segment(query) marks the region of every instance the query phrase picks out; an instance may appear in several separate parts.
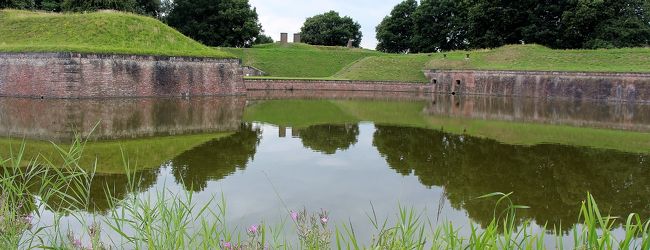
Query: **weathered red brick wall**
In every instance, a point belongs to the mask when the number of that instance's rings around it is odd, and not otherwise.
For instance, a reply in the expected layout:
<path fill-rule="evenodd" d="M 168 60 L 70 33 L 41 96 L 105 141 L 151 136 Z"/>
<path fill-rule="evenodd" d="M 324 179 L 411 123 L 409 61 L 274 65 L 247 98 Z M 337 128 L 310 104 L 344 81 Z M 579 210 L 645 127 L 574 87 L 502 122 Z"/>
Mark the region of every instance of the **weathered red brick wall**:
<path fill-rule="evenodd" d="M 490 71 L 468 70 L 432 70 L 424 73 L 434 86 L 436 92 L 443 93 L 502 96 L 517 96 L 543 98 L 594 99 L 615 101 L 638 102 L 650 102 L 650 74 L 634 73 L 549 72 L 535 71 Z"/>
<path fill-rule="evenodd" d="M 68 53 L 0 53 L 0 95 L 5 96 L 36 97 L 67 98 L 100 97 L 119 97 L 223 95 L 244 94 L 245 90 L 242 77 L 242 71 L 238 59 L 223 59 L 121 55 L 107 55 Z"/>
<path fill-rule="evenodd" d="M 258 79 L 245 79 L 246 90 L 317 90 L 340 91 L 372 91 L 395 92 L 432 92 L 433 90 L 432 85 L 417 83 L 381 82 L 383 81 L 359 81 L 337 80 L 300 80 Z"/>

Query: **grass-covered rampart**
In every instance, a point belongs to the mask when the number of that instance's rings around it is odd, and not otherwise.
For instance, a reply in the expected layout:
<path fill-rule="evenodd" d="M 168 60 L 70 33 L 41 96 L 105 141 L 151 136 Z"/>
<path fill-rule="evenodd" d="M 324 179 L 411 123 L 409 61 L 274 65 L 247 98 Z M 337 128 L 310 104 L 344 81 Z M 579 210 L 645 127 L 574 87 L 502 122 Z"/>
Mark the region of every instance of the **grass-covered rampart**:
<path fill-rule="evenodd" d="M 122 54 L 207 57 L 216 58 L 234 58 L 235 56 L 225 52 L 213 49 L 189 38 L 172 28 L 153 18 L 127 13 L 111 11 L 104 11 L 81 14 L 82 13 L 53 13 L 11 10 L 0 10 L 0 52 L 69 52 L 111 54 Z"/>

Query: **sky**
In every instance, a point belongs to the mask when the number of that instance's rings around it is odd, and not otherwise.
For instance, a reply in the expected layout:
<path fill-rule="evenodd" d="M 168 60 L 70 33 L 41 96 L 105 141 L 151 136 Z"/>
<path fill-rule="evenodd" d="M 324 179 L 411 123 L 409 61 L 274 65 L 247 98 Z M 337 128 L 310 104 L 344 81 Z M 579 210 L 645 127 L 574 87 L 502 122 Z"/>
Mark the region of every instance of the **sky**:
<path fill-rule="evenodd" d="M 270 36 L 276 41 L 280 41 L 280 33 L 284 32 L 289 33 L 289 41 L 292 41 L 292 33 L 298 33 L 306 18 L 332 10 L 339 12 L 343 16 L 349 16 L 359 23 L 361 26 L 363 36 L 361 44 L 362 48 L 375 49 L 377 42 L 375 35 L 375 28 L 385 16 L 389 14 L 393 7 L 403 0 L 250 0 L 250 4 L 257 9 L 257 12 L 265 34 Z"/>

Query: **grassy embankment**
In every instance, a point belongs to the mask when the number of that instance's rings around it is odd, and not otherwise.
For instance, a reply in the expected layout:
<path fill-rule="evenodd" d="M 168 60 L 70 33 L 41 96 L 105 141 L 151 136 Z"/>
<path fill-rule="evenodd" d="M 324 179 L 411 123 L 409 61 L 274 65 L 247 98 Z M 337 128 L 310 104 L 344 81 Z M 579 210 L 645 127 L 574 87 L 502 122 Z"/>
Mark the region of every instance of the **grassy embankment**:
<path fill-rule="evenodd" d="M 244 115 L 245 121 L 255 121 L 291 127 L 305 128 L 312 125 L 354 123 L 362 121 L 371 121 L 378 124 L 397 125 L 436 129 L 441 129 L 447 132 L 494 139 L 503 143 L 521 145 L 532 145 L 550 143 L 617 150 L 627 152 L 645 153 L 650 152 L 650 133 L 592 128 L 583 128 L 566 125 L 543 124 L 505 121 L 472 119 L 455 117 L 426 115 L 422 111 L 426 106 L 425 102 L 364 101 L 332 100 L 272 100 L 258 103 L 247 108 Z"/>
<path fill-rule="evenodd" d="M 105 11 L 82 14 L 64 14 L 9 10 L 0 10 L 0 52 L 69 52 L 115 54 L 157 55 L 170 56 L 188 56 L 222 58 L 234 58 L 234 55 L 208 47 L 183 35 L 174 29 L 153 18 L 138 15 L 119 12 Z"/>
<path fill-rule="evenodd" d="M 335 80 L 339 79 L 420 82 L 427 82 L 422 71 L 428 69 L 469 69 L 492 70 L 524 70 L 557 71 L 614 72 L 650 72 L 650 48 L 638 48 L 587 50 L 554 50 L 538 45 L 511 45 L 493 49 L 424 54 L 390 54 L 367 50 L 336 47 L 312 46 L 304 44 L 289 44 L 283 45 L 276 43 L 245 49 L 222 48 L 223 50 L 231 52 L 243 60 L 243 64 L 254 66 L 270 74 L 264 78 L 301 79 L 310 78 Z M 465 59 L 466 54 L 470 54 L 470 59 Z"/>

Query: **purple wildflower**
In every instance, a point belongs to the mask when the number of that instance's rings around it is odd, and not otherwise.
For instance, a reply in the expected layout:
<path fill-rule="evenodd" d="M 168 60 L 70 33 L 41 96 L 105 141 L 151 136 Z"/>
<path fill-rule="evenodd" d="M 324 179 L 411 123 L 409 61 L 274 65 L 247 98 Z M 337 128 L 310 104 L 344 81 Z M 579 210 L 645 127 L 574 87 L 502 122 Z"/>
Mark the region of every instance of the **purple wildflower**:
<path fill-rule="evenodd" d="M 83 248 L 83 247 L 82 243 L 80 239 L 76 239 L 76 237 L 72 242 L 73 246 L 78 249 Z"/>
<path fill-rule="evenodd" d="M 297 220 L 299 215 L 298 212 L 292 211 L 290 211 L 290 215 L 292 219 L 292 220 L 296 221 Z"/>
<path fill-rule="evenodd" d="M 232 244 L 229 242 L 223 242 L 222 244 L 224 249 L 232 249 Z"/>
<path fill-rule="evenodd" d="M 248 229 L 248 232 L 251 234 L 257 234 L 259 227 L 259 225 L 256 225 L 255 224 L 251 225 Z"/>

